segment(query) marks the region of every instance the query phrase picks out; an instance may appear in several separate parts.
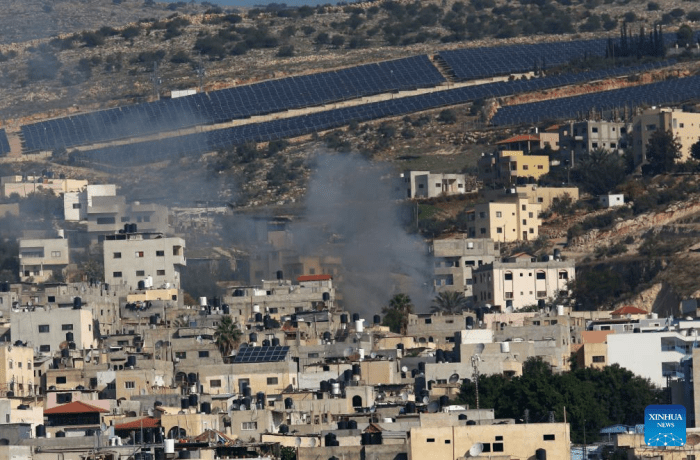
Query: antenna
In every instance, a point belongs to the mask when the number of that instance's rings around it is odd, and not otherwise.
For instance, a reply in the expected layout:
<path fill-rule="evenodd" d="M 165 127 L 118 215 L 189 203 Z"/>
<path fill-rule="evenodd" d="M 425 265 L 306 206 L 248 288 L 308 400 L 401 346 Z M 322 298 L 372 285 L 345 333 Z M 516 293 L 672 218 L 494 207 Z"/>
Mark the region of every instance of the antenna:
<path fill-rule="evenodd" d="M 473 378 L 475 382 L 475 386 L 476 406 L 477 410 L 479 410 L 479 382 L 478 384 L 479 376 L 479 372 L 478 365 L 481 360 L 480 355 L 476 354 L 471 357 L 471 363 L 473 370 Z M 484 344 L 479 344 L 482 345 Z"/>
<path fill-rule="evenodd" d="M 206 72 L 203 65 L 202 59 L 201 52 L 199 53 L 198 66 L 196 70 L 196 73 L 199 79 L 199 87 L 200 93 L 203 92 L 203 83 Z"/>
<path fill-rule="evenodd" d="M 472 445 L 468 452 L 468 456 L 471 457 L 475 457 L 480 455 L 483 451 L 483 444 L 481 443 L 474 443 L 476 444 Z"/>

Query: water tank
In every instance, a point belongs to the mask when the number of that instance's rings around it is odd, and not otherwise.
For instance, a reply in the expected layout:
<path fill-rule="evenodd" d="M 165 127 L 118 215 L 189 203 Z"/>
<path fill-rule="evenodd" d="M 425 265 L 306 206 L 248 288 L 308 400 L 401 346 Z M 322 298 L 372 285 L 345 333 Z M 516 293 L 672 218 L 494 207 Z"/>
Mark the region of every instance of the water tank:
<path fill-rule="evenodd" d="M 190 407 L 189 403 L 189 399 L 187 398 L 181 398 L 181 409 L 187 409 Z"/>
<path fill-rule="evenodd" d="M 247 386 L 243 388 L 243 396 L 247 398 L 250 398 L 252 395 L 252 391 L 251 387 Z"/>
<path fill-rule="evenodd" d="M 62 358 L 66 358 L 70 357 L 70 350 L 67 348 L 63 348 L 61 351 L 61 356 Z"/>
<path fill-rule="evenodd" d="M 340 383 L 336 382 L 331 384 L 331 393 L 336 396 L 338 396 L 341 394 Z"/>
<path fill-rule="evenodd" d="M 281 434 L 285 434 L 289 433 L 289 426 L 285 424 L 281 424 L 278 428 L 278 432 Z"/>
<path fill-rule="evenodd" d="M 554 259 L 555 260 L 561 260 L 561 250 L 559 249 L 554 249 L 553 253 Z"/>
<path fill-rule="evenodd" d="M 361 366 L 358 364 L 353 364 L 352 367 L 352 375 L 360 375 L 362 372 L 362 366 Z"/>
<path fill-rule="evenodd" d="M 408 414 L 412 414 L 416 412 L 416 404 L 413 402 L 407 402 L 405 408 L 405 413 Z"/>
<path fill-rule="evenodd" d="M 191 385 L 196 383 L 197 381 L 197 374 L 195 373 L 189 373 L 188 376 L 188 383 Z"/>
<path fill-rule="evenodd" d="M 66 436 L 64 431 L 58 431 L 57 433 L 56 431 L 55 437 L 60 438 L 64 438 Z"/>
<path fill-rule="evenodd" d="M 363 331 L 363 320 L 356 320 L 355 323 L 355 331 L 358 333 L 362 333 Z"/>
<path fill-rule="evenodd" d="M 354 313 L 352 316 L 353 323 L 354 322 L 355 322 L 359 320 L 360 320 L 360 315 L 358 313 Z"/>
<path fill-rule="evenodd" d="M 325 303 L 326 302 L 330 301 L 330 293 L 326 292 L 325 291 L 322 295 L 322 299 Z"/>
<path fill-rule="evenodd" d="M 230 308 L 228 304 L 223 304 L 222 306 L 222 310 L 223 314 L 227 315 L 230 314 Z"/>
<path fill-rule="evenodd" d="M 253 408 L 252 401 L 250 397 L 246 397 L 242 399 L 241 410 L 245 410 L 247 409 L 249 410 Z"/>
<path fill-rule="evenodd" d="M 546 307 L 546 303 L 544 299 L 539 299 L 538 302 L 538 308 L 540 309 L 544 309 Z"/>
<path fill-rule="evenodd" d="M 146 288 L 146 282 L 143 280 L 139 280 L 137 284 L 137 289 L 140 290 L 145 290 Z"/>
<path fill-rule="evenodd" d="M 510 342 L 501 342 L 500 344 L 500 348 L 502 353 L 509 353 L 510 351 Z"/>
<path fill-rule="evenodd" d="M 404 350 L 404 344 L 402 343 L 398 343 L 396 346 L 397 349 Z"/>
<path fill-rule="evenodd" d="M 436 352 L 436 362 L 439 363 L 443 363 L 445 360 L 444 351 L 441 349 L 437 349 Z"/>
<path fill-rule="evenodd" d="M 259 313 L 255 313 L 254 318 L 255 322 L 259 322 L 257 323 L 263 322 L 263 314 L 258 312 Z"/>
<path fill-rule="evenodd" d="M 68 345 L 69 350 L 76 350 L 76 343 L 74 342 L 69 342 Z"/>
<path fill-rule="evenodd" d="M 327 331 L 323 333 L 323 340 L 329 342 L 327 341 L 331 341 L 332 337 L 332 334 L 328 331 Z"/>
<path fill-rule="evenodd" d="M 564 316 L 565 312 L 564 307 L 564 305 L 557 305 L 556 310 L 557 308 L 557 316 Z"/>
<path fill-rule="evenodd" d="M 5 281 L 3 281 L 0 285 L 0 292 L 9 292 L 10 290 L 10 286 L 9 282 Z"/>
<path fill-rule="evenodd" d="M 44 425 L 42 424 L 36 426 L 36 437 L 38 438 L 42 438 L 46 437 L 46 430 Z"/>
<path fill-rule="evenodd" d="M 136 367 L 136 365 L 137 359 L 135 355 L 129 355 L 127 358 L 127 366 L 132 367 Z"/>
<path fill-rule="evenodd" d="M 284 401 L 285 409 L 291 409 L 294 407 L 294 403 L 292 398 L 285 398 Z"/>
<path fill-rule="evenodd" d="M 331 388 L 331 384 L 324 380 L 323 379 L 320 383 L 320 391 L 323 392 L 330 392 Z"/>
<path fill-rule="evenodd" d="M 378 433 L 371 433 L 371 444 L 376 445 L 381 445 L 382 443 L 382 433 L 380 432 L 376 432 Z"/>
<path fill-rule="evenodd" d="M 73 309 L 81 309 L 82 305 L 82 299 L 79 297 L 75 297 L 73 300 Z"/>
<path fill-rule="evenodd" d="M 535 454 L 536 460 L 546 460 L 547 458 L 546 450 L 541 448 L 539 449 L 537 449 Z"/>
<path fill-rule="evenodd" d="M 350 321 L 347 320 L 349 319 L 347 314 L 341 314 L 340 316 L 340 320 L 341 324 L 346 324 Z"/>
<path fill-rule="evenodd" d="M 468 420 L 466 424 L 467 425 L 471 426 L 476 425 L 476 421 L 472 420 Z"/>
<path fill-rule="evenodd" d="M 138 229 L 138 228 L 137 224 L 133 223 L 134 224 L 130 224 L 130 228 L 129 232 L 132 233 L 137 233 Z"/>
<path fill-rule="evenodd" d="M 262 342 L 262 346 L 265 347 L 269 347 L 271 345 L 270 340 L 266 339 L 265 338 Z"/>
<path fill-rule="evenodd" d="M 6 393 L 6 397 L 9 398 L 13 398 L 14 396 L 14 392 L 12 391 L 7 391 Z M 55 389 L 55 387 L 51 388 L 49 389 Z"/>
<path fill-rule="evenodd" d="M 181 459 L 188 459 L 192 458 L 191 456 L 191 452 L 187 450 L 180 450 L 178 456 Z"/>
<path fill-rule="evenodd" d="M 325 446 L 329 447 L 338 446 L 339 444 L 334 433 L 327 433 L 324 438 L 325 444 Z"/>
<path fill-rule="evenodd" d="M 348 420 L 348 430 L 356 430 L 357 428 L 357 420 Z"/>
<path fill-rule="evenodd" d="M 379 325 L 377 324 L 381 324 L 381 316 L 379 315 L 374 315 L 373 318 L 373 323 Z"/>
<path fill-rule="evenodd" d="M 71 332 L 67 332 L 66 335 L 66 341 L 71 342 L 75 341 L 74 340 L 74 334 Z"/>
<path fill-rule="evenodd" d="M 441 407 L 445 407 L 449 406 L 450 400 L 448 396 L 444 395 L 442 397 L 441 395 L 439 399 L 440 405 Z"/>
<path fill-rule="evenodd" d="M 273 347 L 278 346 L 280 346 L 280 340 L 277 338 L 272 338 L 271 343 L 271 344 Z"/>
<path fill-rule="evenodd" d="M 276 276 L 277 280 L 282 280 L 284 279 L 283 272 L 282 270 L 278 270 L 276 273 Z"/>
<path fill-rule="evenodd" d="M 337 429 L 340 430 L 344 430 L 348 429 L 348 427 L 347 422 L 343 420 L 339 420 L 337 423 Z"/>
<path fill-rule="evenodd" d="M 157 325 L 158 323 L 158 316 L 156 315 L 150 315 L 149 320 L 149 324 L 152 325 Z"/>
<path fill-rule="evenodd" d="M 352 381 L 353 377 L 353 371 L 350 369 L 346 369 L 343 373 L 343 380 L 346 382 Z"/>
<path fill-rule="evenodd" d="M 256 343 L 258 338 L 256 333 L 251 333 L 249 336 L 249 342 L 254 343 Z"/>
<path fill-rule="evenodd" d="M 371 433 L 363 432 L 361 435 L 361 445 L 371 445 Z"/>
<path fill-rule="evenodd" d="M 196 394 L 190 394 L 188 398 L 189 400 L 189 405 L 192 407 L 196 408 L 198 405 L 198 395 Z"/>
<path fill-rule="evenodd" d="M 419 362 L 418 365 L 418 370 L 423 373 L 425 373 L 426 365 L 426 363 L 424 362 Z"/>
<path fill-rule="evenodd" d="M 458 420 L 467 420 L 467 415 L 465 414 L 459 414 L 458 416 Z"/>
<path fill-rule="evenodd" d="M 258 304 L 254 304 L 253 307 L 253 313 L 257 313 L 260 312 L 260 305 Z"/>
<path fill-rule="evenodd" d="M 207 402 L 202 402 L 200 408 L 200 412 L 201 412 L 205 414 L 211 414 L 211 403 Z"/>
<path fill-rule="evenodd" d="M 167 454 L 174 454 L 175 450 L 175 440 L 173 439 L 165 439 L 164 442 L 164 453 Z"/>

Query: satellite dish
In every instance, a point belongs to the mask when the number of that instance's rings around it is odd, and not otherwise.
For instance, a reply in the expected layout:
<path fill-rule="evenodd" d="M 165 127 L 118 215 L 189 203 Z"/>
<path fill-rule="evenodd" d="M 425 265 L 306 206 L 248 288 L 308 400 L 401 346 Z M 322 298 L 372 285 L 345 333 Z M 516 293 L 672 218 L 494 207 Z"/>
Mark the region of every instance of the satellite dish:
<path fill-rule="evenodd" d="M 151 408 L 150 408 L 147 410 L 148 416 L 153 417 L 154 413 L 153 409 Z"/>
<path fill-rule="evenodd" d="M 429 402 L 427 409 L 429 413 L 434 413 L 438 412 L 440 405 L 438 401 L 434 401 L 430 403 Z"/>
<path fill-rule="evenodd" d="M 485 348 L 485 345 L 482 343 L 478 343 L 476 347 L 476 354 L 481 354 Z"/>
<path fill-rule="evenodd" d="M 428 404 L 430 400 L 429 397 L 430 396 L 426 396 L 422 398 L 422 401 L 424 404 Z"/>
<path fill-rule="evenodd" d="M 202 337 L 201 336 L 197 336 L 196 340 L 198 343 L 202 343 L 203 341 Z"/>
<path fill-rule="evenodd" d="M 448 382 L 451 384 L 457 383 L 459 380 L 460 379 L 459 374 L 455 373 L 449 377 L 449 378 Z"/>
<path fill-rule="evenodd" d="M 404 392 L 403 391 L 400 395 L 401 400 L 403 401 L 407 401 L 408 399 L 408 394 Z"/>
<path fill-rule="evenodd" d="M 108 426 L 104 423 L 101 423 L 100 428 L 101 432 L 103 432 L 103 433 L 107 431 L 108 430 Z"/>
<path fill-rule="evenodd" d="M 385 396 L 385 393 L 381 392 L 379 392 L 376 397 L 375 399 L 380 401 L 384 400 Z"/>
<path fill-rule="evenodd" d="M 406 366 L 402 366 L 401 368 L 401 372 L 405 373 L 408 372 L 408 367 Z"/>
<path fill-rule="evenodd" d="M 160 340 L 155 343 L 155 348 L 161 348 L 163 345 L 163 341 Z"/>
<path fill-rule="evenodd" d="M 302 439 L 300 437 L 296 437 L 294 442 L 295 442 L 296 447 L 300 447 L 302 442 Z"/>
<path fill-rule="evenodd" d="M 375 356 L 377 356 L 375 352 L 371 352 L 370 354 L 370 358 L 373 359 L 377 357 Z"/>
<path fill-rule="evenodd" d="M 476 443 L 468 450 L 468 455 L 471 457 L 479 456 L 483 451 L 483 444 L 481 443 Z"/>
<path fill-rule="evenodd" d="M 87 363 L 89 363 L 91 359 L 91 358 L 89 354 L 88 354 L 84 357 L 84 361 Z"/>
<path fill-rule="evenodd" d="M 374 405 L 370 407 L 370 413 L 375 413 L 376 409 L 376 405 L 375 407 Z"/>
<path fill-rule="evenodd" d="M 310 443 L 311 448 L 312 447 L 316 447 L 316 440 L 315 438 L 311 438 L 309 439 Z"/>

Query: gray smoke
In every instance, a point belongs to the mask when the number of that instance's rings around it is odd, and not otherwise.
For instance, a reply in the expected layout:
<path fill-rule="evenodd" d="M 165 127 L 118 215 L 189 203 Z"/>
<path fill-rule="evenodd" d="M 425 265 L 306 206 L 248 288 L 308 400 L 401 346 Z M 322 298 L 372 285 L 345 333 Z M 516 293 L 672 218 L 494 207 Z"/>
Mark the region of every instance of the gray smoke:
<path fill-rule="evenodd" d="M 412 299 L 417 311 L 425 310 L 429 304 L 428 285 L 431 275 L 425 242 L 418 237 L 408 234 L 402 225 L 402 207 L 391 181 L 397 175 L 388 166 L 369 162 L 357 154 L 343 155 L 320 153 L 315 157 L 315 166 L 306 197 L 303 222 L 292 227 L 295 245 L 301 254 L 337 256 L 342 259 L 342 272 L 337 284 L 342 292 L 345 306 L 348 310 L 368 314 L 379 313 L 394 294 L 401 292 L 408 294 Z M 329 243 L 329 238 L 340 243 Z"/>

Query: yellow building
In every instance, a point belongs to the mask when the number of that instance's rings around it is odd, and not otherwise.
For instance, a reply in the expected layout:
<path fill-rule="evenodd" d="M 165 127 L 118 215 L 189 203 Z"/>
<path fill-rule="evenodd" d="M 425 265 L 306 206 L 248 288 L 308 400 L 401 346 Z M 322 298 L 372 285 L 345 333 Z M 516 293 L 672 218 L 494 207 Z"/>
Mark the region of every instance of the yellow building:
<path fill-rule="evenodd" d="M 549 157 L 546 155 L 527 155 L 520 151 L 503 150 L 489 155 L 485 155 L 480 158 L 477 164 L 479 179 L 486 183 L 493 182 L 510 185 L 516 183 L 519 178 L 531 180 L 536 180 L 549 172 Z"/>
<path fill-rule="evenodd" d="M 678 139 L 681 145 L 681 157 L 677 162 L 685 162 L 690 156 L 690 147 L 697 142 L 700 135 L 700 113 L 689 113 L 668 108 L 654 108 L 645 111 L 633 119 L 633 146 L 635 165 L 641 164 L 646 158 L 648 141 L 655 132 L 659 130 L 670 131 L 674 137 Z"/>
<path fill-rule="evenodd" d="M 541 223 L 539 216 L 541 209 L 541 205 L 532 203 L 525 197 L 514 196 L 503 201 L 477 204 L 472 212 L 467 214 L 469 238 L 489 238 L 497 242 L 509 242 L 521 240 L 536 240 L 539 235 L 538 230 Z"/>
<path fill-rule="evenodd" d="M 481 451 L 480 457 L 495 459 L 534 459 L 541 448 L 547 453 L 545 458 L 556 459 L 570 459 L 569 423 L 543 423 L 541 424 L 514 424 L 420 427 L 410 428 L 410 441 L 409 460 L 437 459 L 444 460 L 456 460 L 460 458 L 470 457 L 470 449 L 475 449 L 471 452 Z"/>
<path fill-rule="evenodd" d="M 515 194 L 527 197 L 531 204 L 540 204 L 542 211 L 549 209 L 553 203 L 555 199 L 564 199 L 567 195 L 573 202 L 577 202 L 579 198 L 579 189 L 576 187 L 542 187 L 532 183 L 527 185 L 518 186 L 508 189 L 502 189 L 494 190 L 484 189 L 479 192 L 479 196 L 486 201 L 497 201 L 501 198 Z"/>
<path fill-rule="evenodd" d="M 8 391 L 13 391 L 15 396 L 29 396 L 34 395 L 35 387 L 33 368 L 34 351 L 31 347 L 27 347 L 7 345 L 0 348 L 0 393 L 4 394 Z"/>

